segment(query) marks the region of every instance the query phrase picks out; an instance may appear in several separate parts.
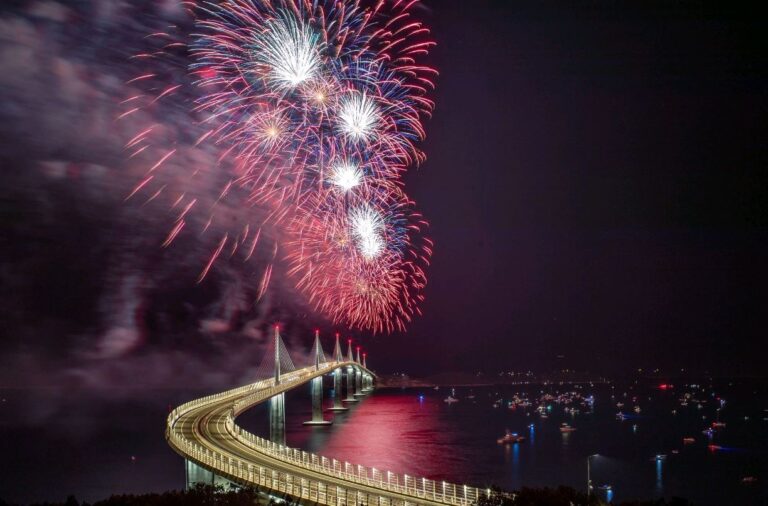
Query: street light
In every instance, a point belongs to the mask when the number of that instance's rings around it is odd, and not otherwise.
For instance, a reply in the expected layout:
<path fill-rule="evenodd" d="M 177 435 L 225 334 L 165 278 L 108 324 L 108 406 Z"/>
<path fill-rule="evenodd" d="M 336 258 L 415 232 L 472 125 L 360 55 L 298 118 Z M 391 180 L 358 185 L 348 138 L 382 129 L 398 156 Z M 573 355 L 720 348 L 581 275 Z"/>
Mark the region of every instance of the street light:
<path fill-rule="evenodd" d="M 587 498 L 589 499 L 592 487 L 591 483 L 590 468 L 591 459 L 594 457 L 598 457 L 600 455 L 598 454 L 592 454 L 587 457 Z"/>

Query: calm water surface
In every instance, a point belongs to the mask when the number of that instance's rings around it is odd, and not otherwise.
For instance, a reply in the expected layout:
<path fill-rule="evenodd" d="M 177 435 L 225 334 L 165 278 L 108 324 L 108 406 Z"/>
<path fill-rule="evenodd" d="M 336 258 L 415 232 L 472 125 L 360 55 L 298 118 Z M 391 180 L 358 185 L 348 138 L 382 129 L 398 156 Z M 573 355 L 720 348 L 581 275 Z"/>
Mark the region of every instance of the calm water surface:
<path fill-rule="evenodd" d="M 308 391 L 290 393 L 287 398 L 287 443 L 334 458 L 407 474 L 482 486 L 494 484 L 510 489 L 563 484 L 585 488 L 587 455 L 600 453 L 592 462 L 593 483 L 614 485 L 614 500 L 682 496 L 704 505 L 768 503 L 768 416 L 765 390 L 742 384 L 717 390 L 728 402 L 720 417 L 728 425 L 710 442 L 724 448 L 713 453 L 701 430 L 714 419 L 714 399 L 703 409 L 679 406 L 676 400 L 684 389 L 629 391 L 639 397 L 642 413 L 622 422 L 615 419 L 617 400 L 622 400 L 623 389 L 617 387 L 612 401 L 610 386 L 585 387 L 582 393 L 596 395 L 595 412 L 584 409 L 573 417 L 555 403 L 547 420 L 530 410 L 493 408 L 493 401 L 525 390 L 533 401 L 542 387 L 475 388 L 473 402 L 468 388 L 456 389 L 460 402 L 450 406 L 442 401 L 449 389 L 382 389 L 336 417 L 332 427 L 310 428 L 300 424 L 310 416 Z M 61 404 L 60 395 L 41 391 L 0 391 L 0 444 L 5 458 L 0 459 L 0 499 L 22 503 L 63 499 L 69 494 L 91 501 L 117 493 L 160 491 L 183 487 L 183 462 L 165 443 L 163 429 L 169 407 L 209 392 L 173 391 L 148 391 L 142 401 L 81 399 Z M 268 431 L 266 407 L 260 406 L 240 416 L 239 424 L 264 436 Z M 510 446 L 496 444 L 507 428 L 526 436 L 524 443 Z M 558 430 L 563 421 L 578 429 L 566 435 Z M 756 476 L 758 484 L 741 484 L 744 476 Z M 696 444 L 683 446 L 682 437 L 695 436 Z M 660 463 L 650 460 L 657 452 L 669 455 Z"/>
<path fill-rule="evenodd" d="M 657 388 L 627 390 L 628 398 L 623 398 L 624 389 L 597 385 L 579 390 L 584 395 L 595 394 L 594 412 L 582 407 L 577 415 L 566 414 L 563 406 L 553 403 L 546 420 L 534 412 L 542 387 L 456 388 L 459 403 L 448 405 L 443 400 L 451 389 L 383 389 L 335 418 L 332 429 L 307 429 L 299 423 L 310 416 L 307 403 L 299 404 L 288 418 L 287 443 L 340 460 L 414 475 L 484 487 L 495 484 L 510 490 L 526 486 L 553 486 L 563 484 L 582 489 L 586 487 L 586 456 L 597 453 L 601 455 L 592 459 L 593 485 L 611 484 L 613 488 L 613 500 L 683 496 L 703 505 L 742 504 L 768 504 L 768 425 L 764 390 L 723 386 L 718 393 L 728 400 L 720 418 L 727 426 L 710 439 L 701 432 L 715 420 L 717 400 L 709 395 L 703 408 L 680 406 L 678 399 L 685 388 L 661 391 Z M 494 399 L 509 399 L 516 392 L 527 393 L 534 402 L 531 409 L 493 408 Z M 255 432 L 266 433 L 265 411 L 247 413 L 240 423 Z M 498 445 L 497 440 L 508 429 L 527 437 L 518 445 Z M 633 415 L 623 422 L 616 419 L 616 402 L 625 401 L 624 411 Z M 565 421 L 578 430 L 563 434 L 558 427 Z M 635 415 L 631 398 L 636 395 L 642 412 Z M 758 478 L 758 484 L 741 484 L 746 475 Z M 681 439 L 688 436 L 696 437 L 693 445 L 684 445 Z M 549 387 L 547 393 L 574 389 L 570 387 Z M 657 454 L 668 455 L 662 462 L 652 458 Z M 722 450 L 710 451 L 709 444 L 721 446 Z"/>

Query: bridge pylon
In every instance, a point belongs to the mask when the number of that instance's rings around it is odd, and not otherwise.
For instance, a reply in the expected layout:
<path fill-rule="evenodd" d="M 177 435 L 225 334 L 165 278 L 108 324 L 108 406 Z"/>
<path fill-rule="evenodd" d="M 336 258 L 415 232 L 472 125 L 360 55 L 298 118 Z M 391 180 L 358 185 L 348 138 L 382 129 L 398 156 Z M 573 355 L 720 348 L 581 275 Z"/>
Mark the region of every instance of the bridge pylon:
<path fill-rule="evenodd" d="M 342 401 L 342 380 L 343 372 L 341 367 L 337 367 L 333 372 L 333 389 L 334 393 L 333 398 L 333 405 L 328 411 L 345 411 L 349 408 L 344 407 Z M 335 338 L 335 345 L 333 355 L 333 360 L 338 363 L 342 362 L 344 360 L 340 345 L 340 338 L 339 333 L 336 333 Z"/>
<path fill-rule="evenodd" d="M 363 375 L 363 392 L 367 393 L 373 390 L 372 378 L 366 371 Z M 367 370 L 366 357 L 367 359 L 367 353 L 363 353 L 363 363 L 362 361 L 363 368 Z"/>
<path fill-rule="evenodd" d="M 362 369 L 356 367 L 355 384 L 355 397 L 360 397 L 365 395 L 363 388 L 363 373 Z M 356 352 L 356 363 L 361 365 L 360 355 L 360 351 L 361 347 L 357 345 Z"/>
<path fill-rule="evenodd" d="M 333 422 L 324 419 L 322 412 L 323 384 L 323 377 L 319 376 L 312 379 L 310 384 L 312 403 L 312 420 L 303 422 L 304 425 L 329 425 Z M 315 330 L 315 338 L 313 346 L 314 354 L 314 366 L 316 371 L 320 369 L 320 364 L 325 362 L 325 356 L 320 341 L 319 334 L 319 330 Z"/>
<path fill-rule="evenodd" d="M 270 398 L 269 403 L 270 435 L 270 440 L 279 444 L 285 444 L 285 393 L 280 393 Z M 281 355 L 280 351 L 283 346 L 279 330 L 279 326 L 276 324 L 274 335 L 274 379 L 275 385 L 280 385 L 281 363 Z"/>
<path fill-rule="evenodd" d="M 355 367 L 352 365 L 347 366 L 347 378 L 346 385 L 347 395 L 343 402 L 352 403 L 358 401 L 355 397 L 356 377 L 357 372 Z M 354 357 L 352 349 L 352 340 L 348 339 L 347 361 L 354 362 Z"/>

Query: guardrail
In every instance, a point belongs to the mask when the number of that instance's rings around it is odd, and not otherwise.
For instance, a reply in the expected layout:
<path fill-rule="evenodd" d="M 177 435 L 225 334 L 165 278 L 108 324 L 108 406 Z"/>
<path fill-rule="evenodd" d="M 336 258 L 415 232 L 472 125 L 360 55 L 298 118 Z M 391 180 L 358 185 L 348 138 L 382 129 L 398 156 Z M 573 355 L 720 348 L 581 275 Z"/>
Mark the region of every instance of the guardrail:
<path fill-rule="evenodd" d="M 375 504 L 381 506 L 409 505 L 424 502 L 450 504 L 463 506 L 476 503 L 482 495 L 490 496 L 491 491 L 469 486 L 431 480 L 340 461 L 275 443 L 250 433 L 235 424 L 236 416 L 253 406 L 320 374 L 326 374 L 339 367 L 358 364 L 350 362 L 330 362 L 322 365 L 318 371 L 311 367 L 281 375 L 279 385 L 272 378 L 191 401 L 176 408 L 169 415 L 166 435 L 169 442 L 183 454 L 226 477 L 234 478 L 236 482 L 256 484 L 303 499 L 326 504 L 341 505 Z M 186 413 L 212 403 L 219 404 L 229 399 L 233 401 L 223 423 L 228 435 L 252 452 L 261 454 L 296 469 L 298 473 L 283 472 L 227 455 L 189 440 L 174 430 L 176 422 Z M 301 475 L 301 470 L 319 474 L 344 485 L 338 486 L 307 478 Z M 363 493 L 354 486 L 363 486 L 382 493 Z M 404 499 L 393 499 L 393 493 Z"/>

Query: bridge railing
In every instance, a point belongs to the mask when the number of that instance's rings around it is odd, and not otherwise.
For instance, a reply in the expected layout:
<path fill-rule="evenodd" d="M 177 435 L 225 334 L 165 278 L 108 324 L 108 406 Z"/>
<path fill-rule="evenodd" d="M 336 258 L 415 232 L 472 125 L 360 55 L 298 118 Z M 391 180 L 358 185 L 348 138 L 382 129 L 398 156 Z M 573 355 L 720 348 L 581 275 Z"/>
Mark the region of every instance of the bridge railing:
<path fill-rule="evenodd" d="M 281 471 L 259 464 L 255 464 L 233 457 L 223 455 L 172 433 L 168 441 L 191 459 L 200 463 L 226 478 L 241 482 L 263 486 L 272 490 L 316 503 L 343 506 L 373 505 L 380 506 L 416 506 L 417 501 L 399 500 L 384 496 L 366 494 L 358 490 L 342 487 L 319 480 L 308 479 L 296 473 Z"/>
<path fill-rule="evenodd" d="M 439 482 L 421 477 L 399 474 L 329 458 L 273 442 L 255 435 L 234 424 L 234 412 L 230 412 L 226 422 L 226 427 L 231 436 L 249 448 L 294 466 L 336 477 L 338 479 L 401 494 L 452 504 L 473 504 L 482 496 L 490 495 L 490 490 L 483 490 L 465 485 L 459 485 L 443 481 Z"/>
<path fill-rule="evenodd" d="M 341 489 L 327 486 L 323 492 L 321 484 L 311 483 L 293 473 L 280 473 L 265 467 L 222 454 L 188 439 L 174 430 L 174 425 L 183 414 L 211 403 L 219 403 L 231 399 L 232 406 L 225 420 L 225 428 L 233 438 L 252 450 L 299 468 L 321 473 L 339 480 L 416 498 L 449 504 L 466 505 L 477 502 L 481 495 L 490 495 L 490 491 L 468 486 L 430 480 L 340 461 L 275 443 L 250 433 L 235 424 L 235 417 L 252 406 L 289 389 L 296 383 L 318 374 L 326 374 L 337 368 L 353 364 L 345 362 L 329 362 L 321 365 L 320 369 L 306 368 L 281 375 L 279 385 L 272 379 L 261 380 L 251 384 L 201 398 L 182 404 L 169 414 L 167 436 L 169 442 L 198 462 L 245 481 L 252 482 L 299 497 L 316 501 L 336 503 L 354 501 L 353 504 L 362 504 L 362 500 L 358 498 L 340 497 Z M 300 495 L 296 495 L 295 483 L 301 483 Z M 379 506 L 392 506 L 387 502 L 378 501 Z"/>

